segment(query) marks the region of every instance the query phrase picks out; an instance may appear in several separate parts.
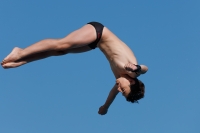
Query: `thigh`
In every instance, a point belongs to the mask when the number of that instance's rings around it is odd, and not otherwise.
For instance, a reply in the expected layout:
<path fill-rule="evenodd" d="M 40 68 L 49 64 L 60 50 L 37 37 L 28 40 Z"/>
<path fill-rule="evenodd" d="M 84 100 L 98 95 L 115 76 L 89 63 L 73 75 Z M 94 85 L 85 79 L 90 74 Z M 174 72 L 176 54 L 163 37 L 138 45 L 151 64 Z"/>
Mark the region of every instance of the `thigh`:
<path fill-rule="evenodd" d="M 63 45 L 63 47 L 66 47 L 68 49 L 82 47 L 87 45 L 91 43 L 96 40 L 96 33 L 95 29 L 92 25 L 88 24 L 75 31 L 66 36 L 65 38 L 61 39 L 60 40 Z"/>

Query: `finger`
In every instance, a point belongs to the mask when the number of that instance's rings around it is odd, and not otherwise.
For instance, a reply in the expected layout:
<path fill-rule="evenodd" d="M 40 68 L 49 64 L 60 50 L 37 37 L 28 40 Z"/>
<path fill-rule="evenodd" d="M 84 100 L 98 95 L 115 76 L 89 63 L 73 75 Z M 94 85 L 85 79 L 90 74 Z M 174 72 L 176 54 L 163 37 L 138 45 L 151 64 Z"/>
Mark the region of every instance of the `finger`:
<path fill-rule="evenodd" d="M 98 110 L 98 114 L 102 115 L 103 114 L 99 111 Z"/>

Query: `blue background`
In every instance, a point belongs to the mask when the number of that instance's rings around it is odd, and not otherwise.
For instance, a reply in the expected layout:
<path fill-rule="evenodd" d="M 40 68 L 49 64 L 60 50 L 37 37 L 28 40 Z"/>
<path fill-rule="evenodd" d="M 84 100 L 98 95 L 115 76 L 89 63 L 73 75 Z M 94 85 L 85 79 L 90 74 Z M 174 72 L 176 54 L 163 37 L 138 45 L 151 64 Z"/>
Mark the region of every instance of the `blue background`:
<path fill-rule="evenodd" d="M 15 69 L 0 69 L 0 133 L 112 133 L 199 133 L 200 129 L 199 125 L 200 121 L 200 89 L 199 81 L 200 67 L 200 63 L 198 58 L 200 57 L 200 7 L 200 0 L 170 0 L 166 1 L 156 0 L 117 0 L 113 1 L 103 0 L 99 1 L 87 0 L 59 0 L 55 1 L 51 0 L 0 0 L 0 58 L 3 59 L 15 47 L 24 48 L 43 39 L 50 38 L 61 38 L 91 21 L 98 21 L 102 23 L 112 31 L 132 49 L 138 60 L 139 64 L 146 64 L 149 68 L 148 73 L 139 77 L 146 84 L 146 94 L 144 99 L 140 100 L 139 104 L 133 104 L 129 103 L 119 94 L 114 102 L 105 116 L 98 115 L 98 108 L 104 103 L 108 93 L 115 83 L 115 79 L 109 67 L 108 62 L 98 48 L 90 52 L 81 54 L 70 54 L 65 56 L 53 57 L 31 63 Z"/>

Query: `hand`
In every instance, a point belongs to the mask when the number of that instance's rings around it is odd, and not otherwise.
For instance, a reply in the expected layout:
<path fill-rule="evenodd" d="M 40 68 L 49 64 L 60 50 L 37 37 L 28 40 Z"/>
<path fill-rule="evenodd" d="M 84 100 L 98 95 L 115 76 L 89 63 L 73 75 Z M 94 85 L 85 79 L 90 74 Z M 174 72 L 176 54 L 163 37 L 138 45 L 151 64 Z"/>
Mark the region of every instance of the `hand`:
<path fill-rule="evenodd" d="M 108 109 L 106 107 L 102 106 L 98 109 L 100 110 L 97 112 L 101 115 L 105 115 L 107 113 Z"/>
<path fill-rule="evenodd" d="M 125 70 L 129 71 L 128 72 L 133 74 L 132 77 L 136 77 L 140 76 L 141 72 L 141 66 L 140 65 L 136 65 L 131 63 L 129 63 L 124 66 Z"/>
<path fill-rule="evenodd" d="M 124 66 L 125 70 L 133 72 L 137 70 L 137 68 L 135 64 L 129 63 Z"/>

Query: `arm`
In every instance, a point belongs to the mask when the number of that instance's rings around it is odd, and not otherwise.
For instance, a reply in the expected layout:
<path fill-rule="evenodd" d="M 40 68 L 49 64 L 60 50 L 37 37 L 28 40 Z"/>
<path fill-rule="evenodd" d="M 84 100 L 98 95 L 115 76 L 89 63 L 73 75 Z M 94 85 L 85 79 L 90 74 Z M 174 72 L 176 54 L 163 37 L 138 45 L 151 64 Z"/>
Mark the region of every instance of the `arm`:
<path fill-rule="evenodd" d="M 145 74 L 148 70 L 148 67 L 144 65 L 137 65 L 130 63 L 127 64 L 123 67 L 125 68 L 127 72 L 130 77 L 135 78 L 141 75 L 141 74 Z"/>
<path fill-rule="evenodd" d="M 103 105 L 99 108 L 99 112 L 98 113 L 102 115 L 105 115 L 106 114 L 108 109 L 114 100 L 119 91 L 117 90 L 117 86 L 116 83 L 109 93 L 108 97 L 107 98 L 105 103 L 103 104 L 105 105 Z"/>

